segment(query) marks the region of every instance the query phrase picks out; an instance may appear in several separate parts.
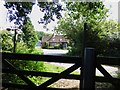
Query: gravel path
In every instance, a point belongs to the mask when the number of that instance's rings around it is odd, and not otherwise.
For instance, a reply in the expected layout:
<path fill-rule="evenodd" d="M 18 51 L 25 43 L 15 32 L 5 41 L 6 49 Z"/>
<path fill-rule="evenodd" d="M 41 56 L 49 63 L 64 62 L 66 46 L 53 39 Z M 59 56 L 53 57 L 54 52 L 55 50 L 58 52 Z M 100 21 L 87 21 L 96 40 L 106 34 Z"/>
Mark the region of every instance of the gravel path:
<path fill-rule="evenodd" d="M 78 80 L 65 79 L 62 79 L 58 80 L 55 84 L 57 88 L 70 88 L 67 90 L 79 90 L 80 81 Z M 118 70 L 118 68 L 109 66 L 102 65 L 112 76 L 116 76 L 117 74 L 116 73 Z M 68 68 L 74 64 L 70 64 L 58 63 L 49 63 L 51 64 L 62 67 L 67 68 Z M 103 89 L 102 87 L 104 86 L 96 86 L 96 90 L 106 90 L 105 86 Z M 96 69 L 96 76 L 103 76 L 100 72 L 100 71 Z M 107 88 L 107 90 L 112 90 L 114 90 L 110 88 L 110 89 Z M 80 70 L 79 69 L 81 68 L 78 69 L 76 71 L 80 72 Z"/>
<path fill-rule="evenodd" d="M 73 88 L 77 90 L 78 90 L 80 82 L 79 80 L 75 80 L 67 79 L 62 79 L 58 80 L 56 83 L 55 81 L 55 86 L 58 88 L 66 88 L 73 89 Z"/>

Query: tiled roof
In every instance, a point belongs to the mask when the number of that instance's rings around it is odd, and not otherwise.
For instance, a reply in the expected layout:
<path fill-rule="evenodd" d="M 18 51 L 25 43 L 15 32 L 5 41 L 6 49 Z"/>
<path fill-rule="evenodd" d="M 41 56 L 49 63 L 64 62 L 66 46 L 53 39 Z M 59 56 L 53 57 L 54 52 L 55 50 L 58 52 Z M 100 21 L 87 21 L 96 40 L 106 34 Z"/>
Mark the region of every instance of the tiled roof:
<path fill-rule="evenodd" d="M 42 38 L 42 42 L 67 42 L 67 39 L 62 35 L 53 35 L 51 36 L 43 36 Z"/>

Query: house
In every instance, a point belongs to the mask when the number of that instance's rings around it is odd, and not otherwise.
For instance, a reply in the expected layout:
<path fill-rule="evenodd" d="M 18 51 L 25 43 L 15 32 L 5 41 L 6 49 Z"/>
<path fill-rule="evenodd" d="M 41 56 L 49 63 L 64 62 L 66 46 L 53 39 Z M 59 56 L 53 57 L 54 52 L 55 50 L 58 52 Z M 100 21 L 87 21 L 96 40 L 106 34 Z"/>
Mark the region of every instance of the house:
<path fill-rule="evenodd" d="M 54 34 L 51 36 L 43 36 L 42 39 L 42 46 L 46 43 L 48 43 L 48 46 L 53 46 L 51 47 L 60 46 L 62 48 L 67 48 L 67 46 L 68 40 L 64 37 L 66 36 L 60 35 L 54 35 Z"/>

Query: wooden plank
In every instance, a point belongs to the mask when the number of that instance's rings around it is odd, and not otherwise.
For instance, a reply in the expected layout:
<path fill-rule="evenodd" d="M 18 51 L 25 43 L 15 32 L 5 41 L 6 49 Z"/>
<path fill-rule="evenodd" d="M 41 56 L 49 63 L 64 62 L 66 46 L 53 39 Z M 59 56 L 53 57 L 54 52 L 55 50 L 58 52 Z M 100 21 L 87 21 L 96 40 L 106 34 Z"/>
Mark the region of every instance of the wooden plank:
<path fill-rule="evenodd" d="M 45 88 L 55 82 L 63 77 L 67 77 L 70 73 L 78 68 L 79 68 L 80 65 L 78 64 L 76 64 L 74 65 L 60 73 L 60 74 L 54 77 L 53 77 L 44 83 L 39 86 L 41 88 Z"/>
<path fill-rule="evenodd" d="M 120 67 L 120 57 L 97 57 L 97 60 L 96 60 L 98 64 L 111 65 L 119 65 Z"/>
<path fill-rule="evenodd" d="M 24 54 L 12 53 L 8 53 L 2 52 L 2 57 L 6 59 L 11 59 L 22 60 L 26 60 L 39 61 L 54 62 L 69 63 L 81 63 L 82 57 L 67 56 L 60 56 L 46 55 L 40 55 L 28 54 Z M 98 60 L 96 60 L 98 64 L 111 65 L 119 65 L 120 67 L 120 57 L 97 57 L 96 59 Z"/>
<path fill-rule="evenodd" d="M 106 77 L 96 76 L 95 79 L 96 82 L 105 82 L 110 83 L 110 81 L 113 81 L 119 84 L 120 84 L 120 79 L 118 78 L 110 78 Z"/>
<path fill-rule="evenodd" d="M 112 80 L 113 78 L 103 67 L 99 64 L 98 63 L 97 68 L 107 79 L 108 77 L 109 82 L 116 86 L 118 84 L 116 82 Z"/>
<path fill-rule="evenodd" d="M 34 86 L 36 86 L 34 83 L 25 76 L 20 74 L 16 74 L 29 85 Z M 6 60 L 1 61 L 10 69 L 15 70 L 17 69 L 10 63 Z"/>
<path fill-rule="evenodd" d="M 25 54 L 11 53 L 4 53 L 3 51 L 2 56 L 4 58 L 10 60 L 10 59 L 21 60 L 25 60 L 38 61 L 54 62 L 68 63 L 81 63 L 81 58 L 79 57 L 65 56 L 60 56 L 46 55 L 41 55 L 29 54 Z"/>
<path fill-rule="evenodd" d="M 43 72 L 32 71 L 18 70 L 6 69 L 2 69 L 2 73 L 7 73 L 14 74 L 27 75 L 37 76 L 50 77 L 54 77 L 59 75 L 59 73 Z M 80 75 L 68 74 L 70 75 L 68 75 L 65 77 L 60 77 L 66 79 L 71 79 L 80 80 Z"/>
<path fill-rule="evenodd" d="M 75 57 L 63 56 L 59 56 L 43 55 L 39 55 L 27 54 L 23 54 L 7 53 L 2 53 L 2 57 L 6 59 L 16 59 L 23 60 L 21 59 L 26 60 L 39 61 L 54 62 L 69 63 L 75 63 L 80 66 L 81 64 L 81 57 Z M 62 73 L 58 74 L 59 75 L 52 73 L 54 74 L 48 73 L 50 74 L 46 75 L 47 73 L 42 72 L 41 75 L 45 75 L 46 76 L 50 75 L 51 77 L 53 74 L 53 78 L 49 81 L 48 80 L 46 84 L 44 83 L 43 82 L 43 86 L 39 86 L 39 88 L 46 87 L 48 87 L 45 85 L 50 85 L 52 81 L 53 82 L 54 82 L 61 78 L 68 78 L 66 77 L 73 79 L 73 77 L 77 79 L 79 78 L 79 76 L 75 76 L 69 75 L 70 71 L 69 73 L 70 70 L 66 71 L 65 69 L 66 72 L 63 71 Z M 97 64 L 112 65 L 119 65 L 120 67 L 120 57 L 97 57 Z M 100 82 L 104 81 L 111 82 L 113 81 L 113 85 L 115 81 L 115 84 L 117 85 L 119 84 L 116 84 L 117 83 L 120 83 L 120 79 L 112 78 L 111 77 L 104 69 L 104 68 L 100 66 L 99 68 L 100 68 L 106 77 L 105 77 L 102 79 L 101 77 L 97 77 L 96 80 L 97 81 L 102 81 Z M 38 75 L 41 74 L 36 72 L 35 74 L 33 74 L 34 72 L 29 71 L 28 73 L 30 74 L 31 72 L 33 75 Z M 18 74 L 19 73 L 21 75 L 19 72 L 17 73 L 18 72 L 14 69 L 17 74 Z M 26 72 L 23 71 L 23 72 L 26 76 L 28 74 L 25 74 Z M 55 78 L 57 77 L 59 76 L 59 78 Z M 72 69 L 74 68 L 72 67 L 71 67 Z M 11 67 L 10 68 L 11 70 Z M 108 74 L 105 74 L 106 73 Z"/>
<path fill-rule="evenodd" d="M 103 67 L 99 64 L 97 64 L 96 68 L 97 66 L 97 68 L 104 76 L 109 78 L 113 78 Z"/>

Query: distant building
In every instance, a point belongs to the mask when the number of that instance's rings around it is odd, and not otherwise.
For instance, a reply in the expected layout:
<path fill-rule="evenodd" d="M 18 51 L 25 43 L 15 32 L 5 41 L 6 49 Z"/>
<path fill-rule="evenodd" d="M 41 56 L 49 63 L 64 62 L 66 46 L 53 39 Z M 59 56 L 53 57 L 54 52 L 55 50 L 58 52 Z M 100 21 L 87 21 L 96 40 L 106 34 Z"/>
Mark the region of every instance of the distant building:
<path fill-rule="evenodd" d="M 54 46 L 61 45 L 62 48 L 67 48 L 68 40 L 64 37 L 66 36 L 60 35 L 54 35 L 54 34 L 51 36 L 44 36 L 42 37 L 42 41 L 41 41 L 43 46 L 44 43 L 48 43 L 50 47 L 51 46 Z"/>

